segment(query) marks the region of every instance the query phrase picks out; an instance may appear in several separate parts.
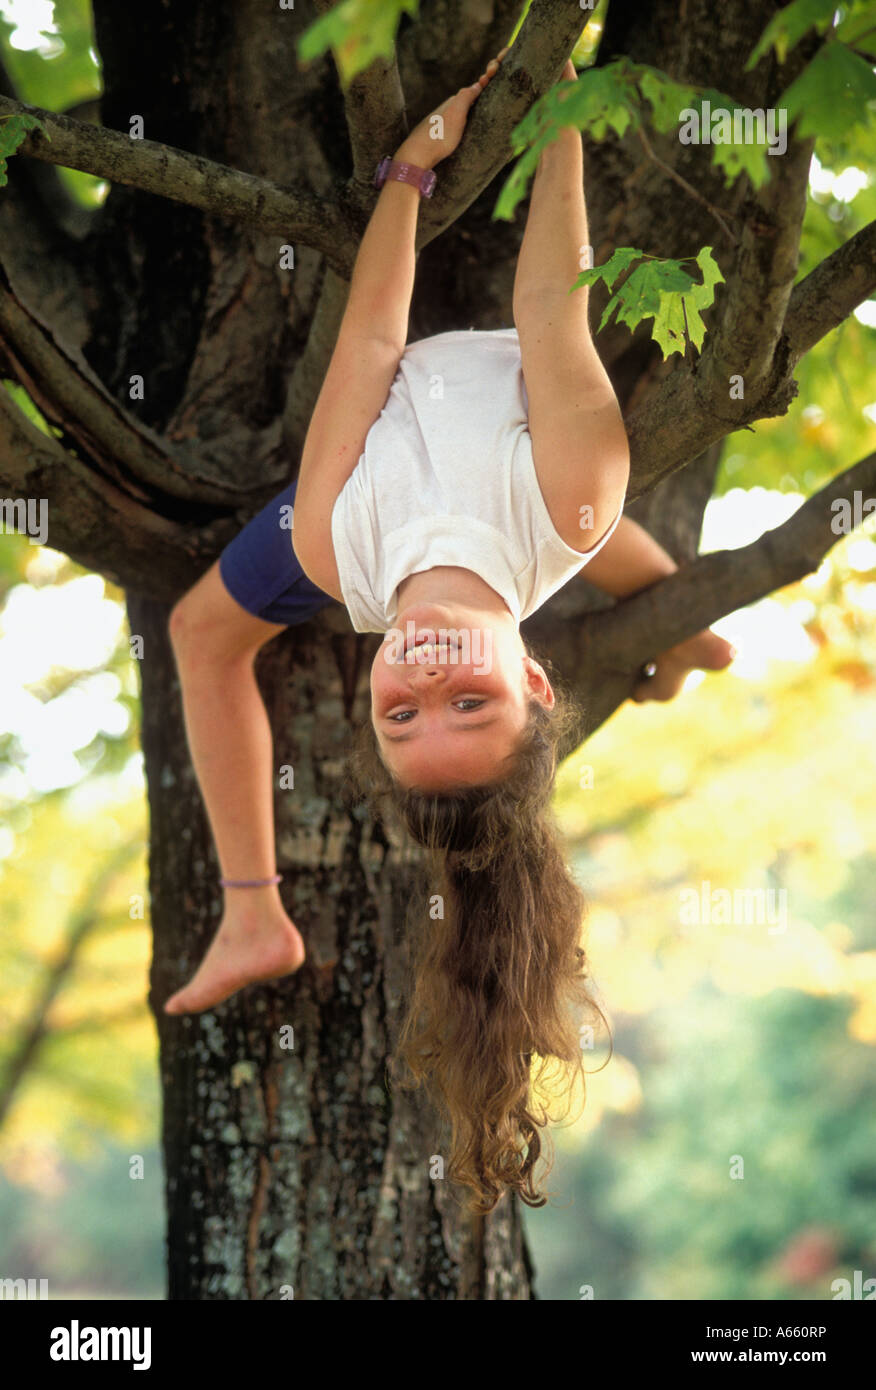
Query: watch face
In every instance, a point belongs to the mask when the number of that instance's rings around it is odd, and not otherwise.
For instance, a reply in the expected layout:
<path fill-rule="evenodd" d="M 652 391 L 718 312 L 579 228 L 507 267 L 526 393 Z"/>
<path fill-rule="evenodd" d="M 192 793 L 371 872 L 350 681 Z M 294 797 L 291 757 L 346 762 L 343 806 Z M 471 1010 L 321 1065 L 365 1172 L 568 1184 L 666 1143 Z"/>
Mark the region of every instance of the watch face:
<path fill-rule="evenodd" d="M 428 170 L 424 175 L 421 186 L 421 190 L 424 196 L 431 196 L 437 181 L 437 176 L 434 170 Z"/>

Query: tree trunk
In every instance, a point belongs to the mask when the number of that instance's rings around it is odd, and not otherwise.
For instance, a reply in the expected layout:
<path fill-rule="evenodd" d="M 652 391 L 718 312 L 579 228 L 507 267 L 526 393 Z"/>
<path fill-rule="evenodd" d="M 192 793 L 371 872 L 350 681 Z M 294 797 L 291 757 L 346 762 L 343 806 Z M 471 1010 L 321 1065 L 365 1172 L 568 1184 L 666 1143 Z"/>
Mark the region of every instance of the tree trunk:
<path fill-rule="evenodd" d="M 409 950 L 408 908 L 418 883 L 417 858 L 398 836 L 393 846 L 367 816 L 345 812 L 340 775 L 348 736 L 349 696 L 368 640 L 350 636 L 342 615 L 297 627 L 262 650 L 257 672 L 275 735 L 275 768 L 292 768 L 291 790 L 274 789 L 279 867 L 287 874 L 284 904 L 304 930 L 309 956 L 300 973 L 269 987 L 250 987 L 215 1012 L 172 1020 L 160 1006 L 192 973 L 217 927 L 220 908 L 219 872 L 198 786 L 189 764 L 165 605 L 129 594 L 130 631 L 142 636 L 143 745 L 147 768 L 151 829 L 150 888 L 154 943 L 150 995 L 159 1027 L 168 1203 L 170 1299 L 520 1299 L 534 1296 L 518 1207 L 505 1199 L 487 1219 L 467 1216 L 452 1185 L 434 1176 L 442 1145 L 433 1118 L 416 1093 L 391 1091 L 385 1072 L 403 1007 Z"/>

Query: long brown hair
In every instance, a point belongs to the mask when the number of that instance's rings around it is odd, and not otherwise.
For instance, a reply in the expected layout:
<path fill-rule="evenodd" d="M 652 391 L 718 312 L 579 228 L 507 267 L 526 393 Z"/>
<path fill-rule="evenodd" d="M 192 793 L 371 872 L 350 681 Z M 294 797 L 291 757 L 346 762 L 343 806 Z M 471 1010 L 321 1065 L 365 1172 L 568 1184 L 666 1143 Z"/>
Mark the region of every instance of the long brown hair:
<path fill-rule="evenodd" d="M 414 943 L 411 993 L 391 1069 L 395 1084 L 412 1088 L 423 1084 L 451 1126 L 447 1177 L 472 1191 L 471 1209 L 486 1215 L 508 1188 L 517 1191 L 524 1204 L 538 1208 L 546 1202 L 533 1170 L 542 1159 L 541 1183 L 553 1164 L 546 1127 L 558 1100 L 570 1098 L 580 1080 L 582 1101 L 586 1088 L 583 1058 L 594 1032 L 581 1018 L 604 1017 L 588 986 L 587 957 L 580 940 L 586 899 L 566 864 L 550 804 L 560 745 L 566 742 L 579 712 L 558 684 L 553 710 L 531 701 L 528 722 L 507 776 L 493 784 L 437 794 L 402 788 L 383 763 L 370 719 L 358 732 L 348 767 L 354 792 L 364 797 L 379 816 L 388 797 L 412 838 L 427 849 L 428 888 L 419 901 L 441 905 L 441 915 L 410 914 Z"/>

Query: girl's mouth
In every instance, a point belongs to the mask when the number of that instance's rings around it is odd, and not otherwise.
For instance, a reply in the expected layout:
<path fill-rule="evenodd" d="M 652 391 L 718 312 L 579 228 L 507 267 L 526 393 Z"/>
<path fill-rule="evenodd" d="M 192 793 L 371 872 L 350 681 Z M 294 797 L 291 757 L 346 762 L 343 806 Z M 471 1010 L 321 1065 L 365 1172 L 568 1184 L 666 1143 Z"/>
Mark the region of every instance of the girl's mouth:
<path fill-rule="evenodd" d="M 458 636 L 451 645 L 446 639 L 439 642 L 432 638 L 417 634 L 405 642 L 404 650 L 405 660 L 427 655 L 436 655 L 440 653 L 449 653 L 461 649 Z"/>
<path fill-rule="evenodd" d="M 419 663 L 430 664 L 438 664 L 452 659 L 458 649 L 455 645 L 451 647 L 446 643 L 440 643 L 422 642 L 408 649 L 405 653 L 405 662 L 409 664 Z"/>

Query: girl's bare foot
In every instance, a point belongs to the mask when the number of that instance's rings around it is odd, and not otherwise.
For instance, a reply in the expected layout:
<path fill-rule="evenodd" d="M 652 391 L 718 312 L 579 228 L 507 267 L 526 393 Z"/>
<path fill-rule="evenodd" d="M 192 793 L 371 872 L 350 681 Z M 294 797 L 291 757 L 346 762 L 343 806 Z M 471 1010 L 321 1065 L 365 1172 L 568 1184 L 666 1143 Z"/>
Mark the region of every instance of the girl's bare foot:
<path fill-rule="evenodd" d="M 240 895 L 231 890 L 223 919 L 202 964 L 188 985 L 170 997 L 163 1009 L 168 1014 L 198 1013 L 219 1004 L 245 985 L 275 979 L 295 971 L 302 965 L 305 955 L 304 943 L 295 925 L 277 902 L 253 901 L 253 893 L 260 895 L 260 890 L 243 890 Z M 249 901 L 237 901 L 246 893 L 251 893 Z"/>
<path fill-rule="evenodd" d="M 649 700 L 666 701 L 678 693 L 688 673 L 693 669 L 712 670 L 722 670 L 730 664 L 736 655 L 734 647 L 708 628 L 656 657 L 656 671 L 654 675 L 638 682 L 632 697 L 635 702 L 644 702 Z"/>

